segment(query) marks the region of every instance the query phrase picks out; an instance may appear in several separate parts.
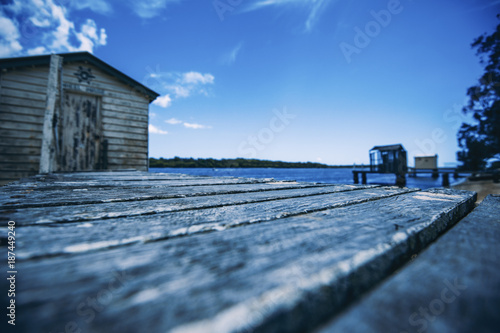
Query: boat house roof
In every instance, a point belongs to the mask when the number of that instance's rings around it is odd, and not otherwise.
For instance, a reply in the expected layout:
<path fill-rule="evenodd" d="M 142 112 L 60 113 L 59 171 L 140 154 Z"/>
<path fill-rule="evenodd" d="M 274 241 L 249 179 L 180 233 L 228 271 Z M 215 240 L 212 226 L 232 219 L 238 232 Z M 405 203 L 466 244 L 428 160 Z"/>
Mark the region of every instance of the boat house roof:
<path fill-rule="evenodd" d="M 157 98 L 159 94 L 120 71 L 88 52 L 75 52 L 71 53 L 60 53 L 56 55 L 63 57 L 63 63 L 78 62 L 85 62 L 95 66 L 104 72 L 114 77 L 144 94 L 152 101 Z M 8 69 L 31 66 L 39 66 L 44 65 L 49 66 L 50 62 L 50 53 L 49 55 L 31 56 L 24 57 L 6 58 L 0 59 L 0 69 Z"/>
<path fill-rule="evenodd" d="M 404 147 L 400 144 L 393 144 L 393 145 L 375 146 L 369 151 L 371 151 L 375 150 L 382 151 L 403 150 L 405 150 Z"/>

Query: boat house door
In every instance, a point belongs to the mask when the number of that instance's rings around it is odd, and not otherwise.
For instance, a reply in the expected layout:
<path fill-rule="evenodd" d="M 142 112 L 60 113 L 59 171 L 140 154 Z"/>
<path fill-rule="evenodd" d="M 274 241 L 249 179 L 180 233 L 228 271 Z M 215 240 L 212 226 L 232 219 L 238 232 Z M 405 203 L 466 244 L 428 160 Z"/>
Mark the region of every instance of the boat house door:
<path fill-rule="evenodd" d="M 62 108 L 58 122 L 57 148 L 59 171 L 86 171 L 99 169 L 100 161 L 100 149 L 102 133 L 100 110 L 100 97 L 93 95 L 89 95 L 81 94 L 65 91 L 63 99 Z"/>

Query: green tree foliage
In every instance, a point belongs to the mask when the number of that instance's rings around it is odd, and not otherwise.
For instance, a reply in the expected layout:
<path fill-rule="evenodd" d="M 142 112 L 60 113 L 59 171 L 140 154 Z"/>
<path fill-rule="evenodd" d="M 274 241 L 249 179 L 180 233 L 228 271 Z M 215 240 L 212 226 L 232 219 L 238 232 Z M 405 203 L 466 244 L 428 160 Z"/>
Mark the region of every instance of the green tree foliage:
<path fill-rule="evenodd" d="M 469 99 L 468 103 L 463 110 L 465 114 L 471 114 L 474 120 L 474 124 L 469 124 L 463 123 L 458 133 L 458 142 L 459 146 L 462 150 L 457 153 L 457 159 L 463 163 L 463 169 L 476 170 L 483 168 L 487 159 L 493 157 L 498 157 L 500 154 L 500 23 L 491 35 L 484 35 L 479 37 L 472 43 L 472 47 L 477 50 L 477 54 L 480 58 L 480 63 L 485 66 L 485 71 L 480 79 L 478 84 L 469 88 L 467 92 Z"/>

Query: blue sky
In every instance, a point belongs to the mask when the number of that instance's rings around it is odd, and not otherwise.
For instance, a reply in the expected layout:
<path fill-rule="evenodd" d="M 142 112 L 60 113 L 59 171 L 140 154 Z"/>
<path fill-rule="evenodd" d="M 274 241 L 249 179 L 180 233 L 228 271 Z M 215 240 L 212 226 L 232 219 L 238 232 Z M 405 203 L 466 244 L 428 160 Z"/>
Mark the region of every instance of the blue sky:
<path fill-rule="evenodd" d="M 6 57 L 86 50 L 161 94 L 150 108 L 150 157 L 234 158 L 239 157 L 291 161 L 309 161 L 336 164 L 368 163 L 368 150 L 375 145 L 402 143 L 408 151 L 411 166 L 415 155 L 439 155 L 439 164 L 454 163 L 457 146 L 456 133 L 461 123 L 468 120 L 460 111 L 466 99 L 466 89 L 476 82 L 482 72 L 478 59 L 470 45 L 474 38 L 484 33 L 491 33 L 499 21 L 495 15 L 500 12 L 500 1 L 472 0 L 369 0 L 352 1 L 342 0 L 157 0 L 150 1 L 44 0 L 2 1 L 0 20 L 0 57 Z"/>

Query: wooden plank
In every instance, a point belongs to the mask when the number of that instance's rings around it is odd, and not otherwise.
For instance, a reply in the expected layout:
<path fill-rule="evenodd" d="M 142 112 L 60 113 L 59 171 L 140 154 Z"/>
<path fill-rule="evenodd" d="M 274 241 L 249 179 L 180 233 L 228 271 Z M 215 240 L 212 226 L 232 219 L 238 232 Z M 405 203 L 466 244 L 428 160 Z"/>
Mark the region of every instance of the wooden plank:
<path fill-rule="evenodd" d="M 366 189 L 362 191 L 354 191 L 350 188 L 341 185 L 337 186 L 300 189 L 233 194 L 225 194 L 209 197 L 194 197 L 186 198 L 158 199 L 136 202 L 116 202 L 87 205 L 69 206 L 57 206 L 0 211 L 0 221 L 4 224 L 10 220 L 15 220 L 18 225 L 83 221 L 157 214 L 207 208 L 223 207 L 256 203 L 255 205 L 248 205 L 242 208 L 246 212 L 241 214 L 246 217 L 251 216 L 254 209 L 258 214 L 267 211 L 273 213 L 281 211 L 289 212 L 297 210 L 301 213 L 323 209 L 349 201 L 355 201 L 368 198 L 375 198 L 383 196 L 388 193 L 391 195 L 405 193 L 411 190 L 405 190 L 382 188 Z"/>
<path fill-rule="evenodd" d="M 11 105 L 17 107 L 19 106 L 33 108 L 44 110 L 45 106 L 45 101 L 39 100 L 32 100 L 6 95 L 2 95 L 1 98 L 1 102 L 2 106 L 5 105 Z"/>
<path fill-rule="evenodd" d="M 215 180 L 219 183 L 225 183 L 226 181 L 237 180 L 247 183 L 264 183 L 275 180 L 272 178 L 253 178 L 231 177 L 218 177 L 208 176 L 190 175 L 175 173 L 158 173 L 140 172 L 132 170 L 123 170 L 119 171 L 87 171 L 71 173 L 54 173 L 46 175 L 40 175 L 20 184 L 20 188 L 24 188 L 26 184 L 41 187 L 47 186 L 52 187 L 55 185 L 60 186 L 59 182 L 72 182 L 76 185 L 85 186 L 99 182 L 106 181 L 107 184 L 114 184 L 115 181 L 128 181 L 135 182 L 171 180 L 183 180 L 187 179 L 192 180 Z M 186 184 L 187 186 L 198 185 L 204 185 L 195 183 Z M 121 183 L 116 186 L 122 186 Z"/>
<path fill-rule="evenodd" d="M 134 187 L 132 193 L 125 191 L 118 191 L 112 188 L 88 188 L 84 187 L 64 190 L 38 191 L 36 188 L 19 190 L 11 190 L 15 185 L 3 189 L 0 195 L 0 207 L 6 210 L 10 209 L 54 206 L 92 204 L 112 202 L 145 201 L 143 200 L 181 198 L 201 196 L 209 196 L 223 194 L 228 194 L 245 193 L 291 189 L 298 189 L 302 188 L 332 186 L 328 185 L 300 184 L 293 182 L 273 182 L 271 183 L 243 184 L 223 185 L 214 186 L 176 187 L 162 187 L 148 188 Z M 356 189 L 361 189 L 365 187 L 356 187 Z M 371 185 L 368 187 L 377 187 Z"/>
<path fill-rule="evenodd" d="M 103 111 L 103 115 L 104 119 L 114 120 L 117 119 L 125 119 L 129 121 L 148 122 L 148 118 L 147 114 L 144 114 L 144 112 L 140 115 L 134 114 L 115 111 L 107 110 L 103 107 L 102 109 Z"/>
<path fill-rule="evenodd" d="M 25 91 L 14 89 L 7 87 L 2 87 L 2 99 L 3 101 L 3 97 L 14 97 L 23 99 L 27 100 L 38 101 L 45 101 L 45 94 L 35 92 L 31 91 Z"/>
<path fill-rule="evenodd" d="M 103 188 L 116 188 L 118 187 L 124 189 L 147 188 L 185 187 L 197 186 L 220 185 L 243 184 L 265 183 L 269 181 L 269 179 L 252 179 L 225 177 L 201 177 L 196 179 L 176 180 L 149 180 L 137 182 L 105 180 L 90 180 L 86 182 L 76 181 L 58 181 L 43 183 L 45 182 L 29 181 L 29 180 L 11 187 L 11 188 L 19 191 L 36 189 L 38 191 L 49 191 L 62 189 Z"/>
<path fill-rule="evenodd" d="M 0 181 L 1 185 L 3 185 L 11 183 L 25 177 L 31 176 L 37 173 L 37 171 L 16 170 L 5 170 L 2 166 L 2 171 L 0 174 Z"/>
<path fill-rule="evenodd" d="M 34 171 L 38 171 L 38 162 L 30 163 L 28 161 L 24 161 L 24 163 L 14 162 L 8 162 L 2 159 L 1 161 L 0 159 L 0 163 L 2 166 L 2 170 L 15 170 Z"/>
<path fill-rule="evenodd" d="M 140 153 L 144 152 L 144 148 L 133 145 L 128 146 L 126 145 L 109 145 L 108 143 L 108 152 L 116 152 L 118 153 L 123 152 L 123 153 L 127 152 L 136 153 Z"/>
<path fill-rule="evenodd" d="M 32 108 L 24 106 L 16 105 L 10 105 L 2 104 L 0 103 L 2 111 L 6 113 L 16 114 L 21 115 L 30 115 L 39 117 L 43 117 L 44 115 L 44 110 L 41 108 Z"/>
<path fill-rule="evenodd" d="M 129 114 L 143 116 L 147 116 L 149 108 L 143 107 L 138 108 L 138 107 L 131 108 L 127 106 L 110 104 L 103 101 L 103 105 L 102 106 L 104 111 L 112 111 L 116 112 Z"/>
<path fill-rule="evenodd" d="M 147 102 L 137 102 L 125 100 L 118 98 L 109 97 L 105 95 L 102 99 L 103 99 L 103 103 L 116 105 L 123 106 L 130 108 L 134 108 L 144 110 L 149 108 L 149 103 Z"/>
<path fill-rule="evenodd" d="M 44 86 L 35 84 L 30 81 L 26 82 L 22 82 L 14 81 L 9 80 L 9 77 L 3 77 L 2 82 L 2 88 L 9 88 L 13 90 L 23 91 L 28 92 L 32 92 L 45 95 L 46 91 L 46 85 Z"/>
<path fill-rule="evenodd" d="M 2 140 L 0 140 L 0 149 L 4 149 L 7 147 L 15 147 L 13 146 L 32 148 L 40 148 L 41 146 L 41 139 L 14 139 L 10 138 L 2 137 Z"/>
<path fill-rule="evenodd" d="M 143 152 L 125 151 L 116 151 L 109 149 L 108 152 L 108 158 L 112 159 L 114 158 L 118 158 L 127 160 L 134 159 L 145 161 L 148 157 L 147 153 Z"/>
<path fill-rule="evenodd" d="M 47 86 L 47 79 L 48 71 L 42 75 L 44 75 L 44 77 L 43 78 L 35 76 L 31 76 L 30 77 L 29 72 L 9 71 L 11 72 L 4 73 L 2 77 L 2 80 L 20 83 L 36 85 L 36 86 L 45 87 Z"/>
<path fill-rule="evenodd" d="M 490 195 L 471 213 L 401 270 L 387 280 L 345 313 L 323 328 L 320 332 L 325 333 L 350 331 L 353 326 L 359 331 L 436 332 L 496 332 L 500 326 L 498 311 L 500 307 L 500 249 L 500 195 Z"/>
<path fill-rule="evenodd" d="M 40 160 L 40 173 L 48 173 L 56 170 L 56 151 L 54 148 L 56 144 L 54 134 L 54 122 L 53 120 L 55 112 L 57 95 L 61 83 L 59 77 L 63 60 L 61 56 L 53 54 L 50 57 L 50 66 L 46 93 L 43 98 L 46 99 L 46 103 L 43 126 L 42 142 Z"/>
<path fill-rule="evenodd" d="M 272 192 L 267 196 L 268 200 L 262 200 L 267 197 L 263 195 L 259 198 L 250 199 L 245 202 L 238 202 L 230 203 L 226 206 L 219 206 L 209 207 L 208 204 L 215 201 L 204 199 L 210 202 L 195 208 L 186 207 L 182 210 L 151 216 L 116 218 L 112 220 L 87 220 L 83 223 L 50 224 L 50 229 L 40 224 L 20 229 L 20 238 L 31 239 L 29 244 L 21 241 L 22 250 L 17 253 L 18 258 L 34 258 L 92 251 L 110 247 L 128 245 L 139 242 L 149 242 L 220 231 L 237 227 L 303 214 L 308 212 L 325 210 L 388 197 L 411 192 L 397 189 L 386 190 L 383 194 L 380 190 L 376 195 L 356 191 L 350 192 L 345 196 L 336 196 L 335 201 L 319 203 L 313 207 L 306 207 L 307 200 L 299 200 L 299 205 L 287 208 L 286 213 L 277 214 L 277 209 L 287 206 L 288 202 L 273 197 Z M 82 225 L 93 230 L 82 230 Z M 138 230 L 138 224 L 144 227 Z M 36 234 L 36 240 L 33 239 Z"/>
<path fill-rule="evenodd" d="M 155 173 L 131 171 L 124 170 L 119 172 L 101 171 L 99 172 L 93 171 L 70 173 L 55 173 L 37 177 L 37 180 L 48 182 L 53 181 L 75 180 L 84 181 L 95 181 L 96 179 L 117 180 L 121 180 L 125 179 L 133 181 L 156 180 L 162 180 L 194 178 L 198 179 L 203 177 L 199 176 L 195 176 L 177 173 Z"/>
<path fill-rule="evenodd" d="M 0 145 L 0 154 L 3 155 L 17 155 L 32 156 L 36 155 L 39 156 L 40 152 L 40 147 L 31 147 L 8 145 Z"/>
<path fill-rule="evenodd" d="M 142 181 L 147 180 L 169 180 L 174 179 L 197 178 L 201 178 L 198 176 L 194 176 L 176 173 L 156 173 L 140 172 L 127 170 L 117 172 L 113 171 L 86 171 L 70 173 L 52 173 L 52 174 L 35 177 L 33 181 L 47 182 L 47 183 L 55 181 L 70 181 L 93 182 L 97 180 L 106 180 L 110 181 L 119 180 Z"/>
<path fill-rule="evenodd" d="M 31 66 L 29 67 L 20 67 L 13 69 L 8 70 L 8 75 L 10 75 L 13 73 L 17 73 L 26 76 L 34 78 L 38 78 L 47 80 L 48 75 L 49 71 L 49 66 Z"/>
<path fill-rule="evenodd" d="M 2 179 L 18 180 L 22 177 L 26 177 L 35 175 L 37 173 L 36 166 L 36 165 L 31 166 L 31 170 L 29 165 L 24 165 L 24 166 L 17 169 L 13 166 L 10 170 L 9 168 L 4 168 L 4 165 L 2 165 L 2 171 L 1 175 Z"/>
<path fill-rule="evenodd" d="M 128 135 L 128 133 L 134 133 L 142 135 L 146 135 L 148 131 L 148 125 L 144 123 L 142 127 L 130 126 L 125 125 L 115 124 L 104 123 L 103 126 L 104 131 L 106 132 L 110 131 L 117 132 L 125 133 L 125 135 Z"/>
<path fill-rule="evenodd" d="M 108 137 L 107 140 L 108 140 L 109 148 L 115 150 L 114 146 L 131 146 L 142 148 L 148 148 L 148 142 L 144 140 L 135 140 L 127 138 L 118 138 Z"/>
<path fill-rule="evenodd" d="M 27 139 L 31 139 L 39 141 L 41 141 L 42 134 L 42 130 L 36 130 L 36 128 L 28 129 L 29 130 L 13 129 L 4 129 L 0 128 L 0 137 L 5 138 L 17 138 L 25 140 Z M 36 125 L 31 124 L 31 126 L 37 127 L 36 126 Z M 0 124 L 1 128 L 2 124 Z"/>
<path fill-rule="evenodd" d="M 133 103 L 137 103 L 141 104 L 145 106 L 149 105 L 149 101 L 145 96 L 138 93 L 136 89 L 135 89 L 131 87 L 129 89 L 122 91 L 110 90 L 106 90 L 104 95 L 110 98 L 127 101 L 129 101 Z"/>
<path fill-rule="evenodd" d="M 27 113 L 29 112 L 18 114 L 20 113 L 15 113 L 7 112 L 6 110 L 2 110 L 0 114 L 0 121 L 4 123 L 8 122 L 10 123 L 14 122 L 15 123 L 24 123 L 43 124 L 43 116 L 35 115 Z M 30 111 L 26 109 L 22 111 Z M 5 125 L 8 126 L 10 125 Z"/>
<path fill-rule="evenodd" d="M 104 137 L 107 138 L 114 138 L 131 140 L 135 140 L 144 141 L 147 143 L 148 138 L 148 134 L 141 134 L 124 132 L 118 131 L 104 130 Z"/>
<path fill-rule="evenodd" d="M 132 119 L 132 117 L 122 115 L 121 117 L 112 117 L 106 116 L 108 117 L 103 118 L 103 124 L 110 125 L 117 125 L 122 127 L 131 128 L 129 127 L 140 128 L 148 128 L 148 121 L 140 120 L 136 119 Z"/>
<path fill-rule="evenodd" d="M 25 123 L 9 122 L 0 122 L 0 129 L 11 130 L 27 131 L 40 132 L 42 131 L 42 124 L 34 123 L 29 123 L 23 124 Z"/>
<path fill-rule="evenodd" d="M 20 316 L 29 314 L 32 320 L 19 322 L 20 331 L 49 330 L 61 331 L 68 322 L 82 331 L 103 331 L 111 327 L 118 331 L 227 332 L 257 331 L 262 332 L 288 331 L 299 332 L 310 330 L 332 313 L 343 307 L 352 295 L 356 295 L 371 287 L 432 241 L 443 231 L 471 209 L 475 198 L 470 192 L 435 190 L 410 193 L 323 211 L 251 224 L 216 232 L 174 238 L 151 243 L 138 243 L 114 249 L 26 261 L 20 260 L 18 264 L 23 273 L 18 275 L 19 296 L 16 300 Z M 94 228 L 83 228 L 82 237 Z M 147 229 L 136 223 L 136 230 Z M 223 220 L 231 221 L 230 212 Z M 117 284 L 117 275 L 124 278 Z"/>
<path fill-rule="evenodd" d="M 35 164 L 39 163 L 40 157 L 39 155 L 35 155 L 13 154 L 1 154 L 0 152 L 1 156 L 1 161 L 0 163 L 18 163 Z"/>

